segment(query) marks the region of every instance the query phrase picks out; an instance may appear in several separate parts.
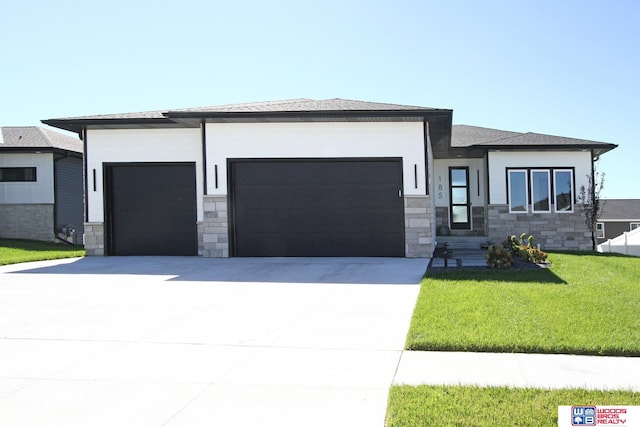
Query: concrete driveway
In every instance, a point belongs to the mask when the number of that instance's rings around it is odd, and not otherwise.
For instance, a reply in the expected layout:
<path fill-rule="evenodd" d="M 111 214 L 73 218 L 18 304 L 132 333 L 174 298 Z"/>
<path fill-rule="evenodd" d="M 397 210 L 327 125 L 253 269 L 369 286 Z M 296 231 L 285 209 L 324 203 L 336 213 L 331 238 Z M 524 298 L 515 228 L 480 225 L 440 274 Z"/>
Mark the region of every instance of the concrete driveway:
<path fill-rule="evenodd" d="M 0 425 L 23 426 L 235 426 L 239 425 L 318 426 L 383 426 L 388 392 L 395 374 L 427 259 L 221 259 L 149 257 L 98 257 L 0 267 Z"/>

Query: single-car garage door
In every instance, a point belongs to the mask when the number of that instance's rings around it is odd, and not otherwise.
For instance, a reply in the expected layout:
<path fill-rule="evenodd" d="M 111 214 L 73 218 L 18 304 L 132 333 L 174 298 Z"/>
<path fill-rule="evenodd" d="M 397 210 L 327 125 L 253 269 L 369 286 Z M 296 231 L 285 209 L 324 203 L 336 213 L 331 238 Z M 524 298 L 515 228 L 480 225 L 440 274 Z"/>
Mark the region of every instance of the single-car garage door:
<path fill-rule="evenodd" d="M 232 254 L 238 256 L 404 256 L 404 211 L 402 193 L 402 159 L 351 159 L 321 160 L 229 160 L 230 181 L 229 188 L 231 198 Z"/>
<path fill-rule="evenodd" d="M 146 163 L 144 164 L 114 164 L 105 166 L 105 172 L 107 255 L 197 255 L 197 247 L 195 169 L 195 164 L 191 163 Z"/>

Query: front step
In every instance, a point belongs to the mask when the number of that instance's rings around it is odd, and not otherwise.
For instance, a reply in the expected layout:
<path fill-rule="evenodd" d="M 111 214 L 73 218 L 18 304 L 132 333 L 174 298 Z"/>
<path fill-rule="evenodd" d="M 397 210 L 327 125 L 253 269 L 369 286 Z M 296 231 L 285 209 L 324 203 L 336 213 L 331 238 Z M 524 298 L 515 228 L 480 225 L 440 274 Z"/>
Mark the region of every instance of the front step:
<path fill-rule="evenodd" d="M 442 245 L 447 244 L 449 249 L 454 250 L 474 250 L 487 249 L 489 242 L 489 238 L 486 236 L 437 236 L 436 240 L 438 246 Z"/>

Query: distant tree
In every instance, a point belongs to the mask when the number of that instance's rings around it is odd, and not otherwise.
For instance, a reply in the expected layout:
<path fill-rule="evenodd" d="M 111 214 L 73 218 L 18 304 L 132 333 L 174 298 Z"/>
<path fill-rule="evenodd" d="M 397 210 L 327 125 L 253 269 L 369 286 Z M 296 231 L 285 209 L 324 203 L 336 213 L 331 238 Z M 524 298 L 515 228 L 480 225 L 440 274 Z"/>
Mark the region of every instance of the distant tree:
<path fill-rule="evenodd" d="M 583 185 L 580 188 L 578 198 L 580 205 L 580 209 L 585 218 L 585 223 L 588 229 L 591 233 L 592 246 L 592 250 L 596 251 L 596 227 L 598 220 L 601 216 L 604 205 L 604 201 L 600 198 L 604 183 L 605 173 L 600 173 L 594 169 L 592 174 L 587 175 L 588 182 L 587 186 Z"/>

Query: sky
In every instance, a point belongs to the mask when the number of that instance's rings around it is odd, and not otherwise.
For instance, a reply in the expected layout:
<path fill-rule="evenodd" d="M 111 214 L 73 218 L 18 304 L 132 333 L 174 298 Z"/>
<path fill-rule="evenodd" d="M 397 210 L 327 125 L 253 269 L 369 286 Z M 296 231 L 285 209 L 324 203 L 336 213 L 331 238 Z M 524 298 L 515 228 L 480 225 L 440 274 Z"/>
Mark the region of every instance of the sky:
<path fill-rule="evenodd" d="M 640 1 L 634 0 L 441 1 L 422 0 L 226 1 L 211 0 L 151 1 L 121 0 L 97 1 L 21 1 L 0 1 L 0 126 L 43 126 L 39 120 L 74 116 L 182 108 L 297 98 L 339 98 L 453 109 L 453 123 L 521 132 L 533 132 L 606 142 L 620 145 L 602 157 L 597 166 L 605 175 L 603 198 L 640 198 L 640 181 L 634 173 L 640 159 L 636 128 L 640 111 Z"/>

